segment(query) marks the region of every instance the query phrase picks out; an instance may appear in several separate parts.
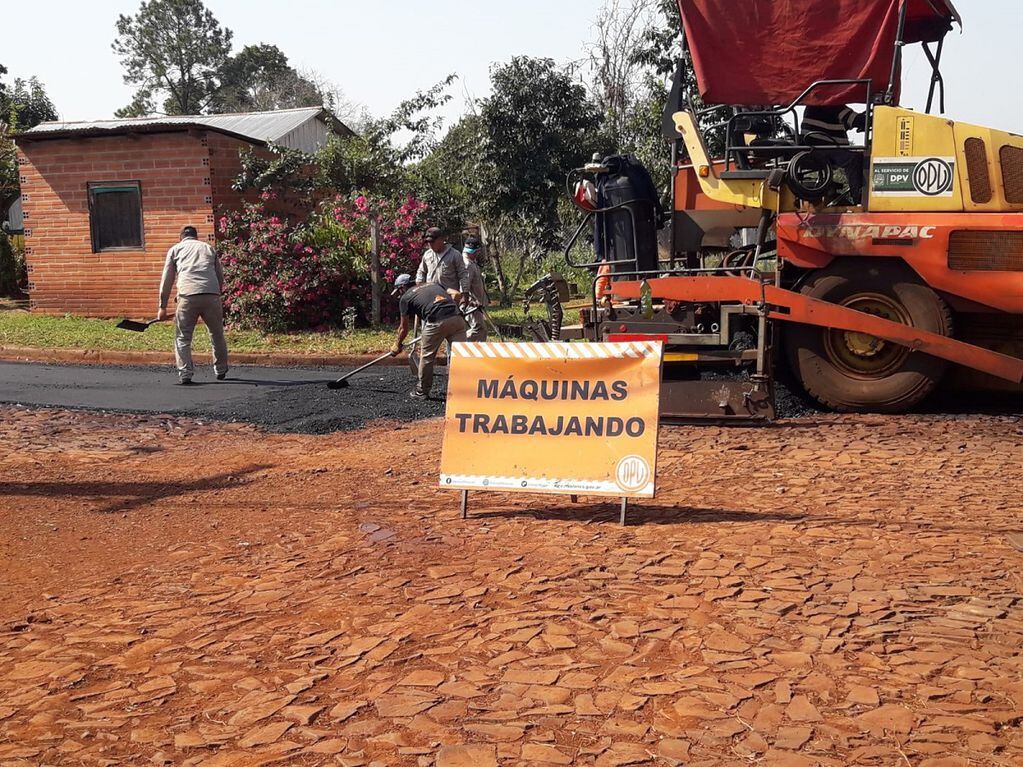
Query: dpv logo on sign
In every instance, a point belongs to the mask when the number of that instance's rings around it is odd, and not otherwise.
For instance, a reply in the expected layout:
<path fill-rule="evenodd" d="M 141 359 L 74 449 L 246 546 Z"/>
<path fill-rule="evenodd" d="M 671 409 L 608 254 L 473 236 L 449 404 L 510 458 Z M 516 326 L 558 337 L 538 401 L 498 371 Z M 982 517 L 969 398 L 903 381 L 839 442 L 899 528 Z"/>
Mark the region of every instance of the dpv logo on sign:
<path fill-rule="evenodd" d="M 617 483 L 624 491 L 632 493 L 640 491 L 647 486 L 651 478 L 651 471 L 649 463 L 642 457 L 635 455 L 630 455 L 620 460 L 617 464 L 615 478 Z"/>
<path fill-rule="evenodd" d="M 919 163 L 913 173 L 913 184 L 917 191 L 927 196 L 937 196 L 951 191 L 953 183 L 952 164 L 938 158 L 929 158 Z"/>
<path fill-rule="evenodd" d="M 950 157 L 939 157 L 917 158 L 907 157 L 879 158 L 873 159 L 872 170 L 872 194 L 879 196 L 906 197 L 945 197 L 952 196 L 955 183 L 955 160 Z"/>

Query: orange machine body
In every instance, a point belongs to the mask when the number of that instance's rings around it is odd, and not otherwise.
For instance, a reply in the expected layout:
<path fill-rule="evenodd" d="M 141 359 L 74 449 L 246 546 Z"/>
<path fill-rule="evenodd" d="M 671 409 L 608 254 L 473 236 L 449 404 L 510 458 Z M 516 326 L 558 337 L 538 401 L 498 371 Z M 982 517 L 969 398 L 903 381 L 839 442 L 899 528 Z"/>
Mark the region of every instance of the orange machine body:
<path fill-rule="evenodd" d="M 821 214 L 783 213 L 777 219 L 778 255 L 792 265 L 807 269 L 823 268 L 839 257 L 899 258 L 918 274 L 923 282 L 947 298 L 954 308 L 968 312 L 1003 312 L 1023 315 L 1023 213 L 829 213 Z"/>

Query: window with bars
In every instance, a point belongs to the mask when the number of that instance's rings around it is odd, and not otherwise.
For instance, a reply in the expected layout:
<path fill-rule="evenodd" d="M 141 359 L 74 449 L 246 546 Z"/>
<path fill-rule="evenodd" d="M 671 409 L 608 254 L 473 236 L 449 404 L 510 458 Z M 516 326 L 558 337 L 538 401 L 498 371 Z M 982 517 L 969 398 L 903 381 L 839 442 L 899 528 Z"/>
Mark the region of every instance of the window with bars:
<path fill-rule="evenodd" d="M 88 184 L 89 198 L 90 224 L 93 248 L 93 252 L 116 250 L 137 250 L 144 247 L 141 190 L 141 184 L 137 181 L 129 182 L 93 182 Z"/>

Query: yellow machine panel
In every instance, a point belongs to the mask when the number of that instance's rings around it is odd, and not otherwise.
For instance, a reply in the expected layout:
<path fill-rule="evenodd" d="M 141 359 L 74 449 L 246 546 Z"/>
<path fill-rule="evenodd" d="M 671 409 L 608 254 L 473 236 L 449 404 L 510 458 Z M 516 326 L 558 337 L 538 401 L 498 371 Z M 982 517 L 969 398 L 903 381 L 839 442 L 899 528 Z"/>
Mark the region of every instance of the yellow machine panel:
<path fill-rule="evenodd" d="M 764 208 L 777 211 L 794 209 L 794 205 L 791 194 L 786 189 L 779 192 L 770 190 L 763 179 L 729 179 L 721 177 L 722 169 L 720 163 L 716 164 L 711 160 L 693 114 L 688 111 L 674 113 L 673 118 L 677 129 L 682 137 L 694 167 L 696 169 L 702 191 L 708 198 L 723 203 L 752 208 Z"/>
<path fill-rule="evenodd" d="M 871 153 L 868 208 L 872 212 L 960 212 L 964 210 L 962 183 L 959 176 L 961 160 L 957 155 L 953 122 L 945 118 L 892 107 L 878 107 L 874 109 L 873 138 Z"/>

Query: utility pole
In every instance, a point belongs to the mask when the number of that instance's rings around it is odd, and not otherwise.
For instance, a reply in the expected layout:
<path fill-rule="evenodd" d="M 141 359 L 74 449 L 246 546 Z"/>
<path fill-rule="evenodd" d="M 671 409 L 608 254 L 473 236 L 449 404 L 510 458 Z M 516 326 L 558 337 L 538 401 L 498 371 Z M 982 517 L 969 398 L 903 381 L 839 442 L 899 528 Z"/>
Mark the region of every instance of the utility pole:
<path fill-rule="evenodd" d="M 371 264 L 370 268 L 372 300 L 371 307 L 371 322 L 373 326 L 378 326 L 381 322 L 381 280 L 380 257 L 380 223 L 378 214 L 374 212 L 370 217 L 371 237 Z"/>

